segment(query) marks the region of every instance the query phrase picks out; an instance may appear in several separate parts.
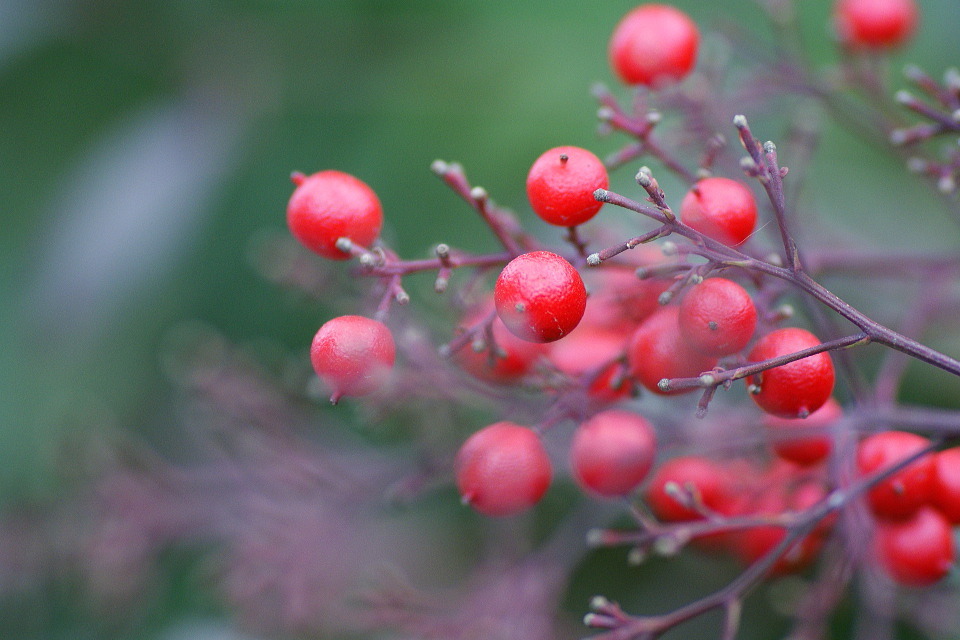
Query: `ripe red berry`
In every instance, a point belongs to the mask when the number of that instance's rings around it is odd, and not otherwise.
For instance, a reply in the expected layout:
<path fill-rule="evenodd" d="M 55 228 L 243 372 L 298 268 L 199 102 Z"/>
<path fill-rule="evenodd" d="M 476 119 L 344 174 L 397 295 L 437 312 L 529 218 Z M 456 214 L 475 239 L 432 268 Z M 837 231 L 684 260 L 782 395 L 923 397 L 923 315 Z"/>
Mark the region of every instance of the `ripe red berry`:
<path fill-rule="evenodd" d="M 918 10 L 914 0 L 839 0 L 835 3 L 833 14 L 836 31 L 842 43 L 855 48 L 884 49 L 896 47 L 906 42 L 916 30 L 918 19 Z"/>
<path fill-rule="evenodd" d="M 751 191 L 741 183 L 723 177 L 713 177 L 699 180 L 685 196 L 681 204 L 680 212 L 681 222 L 705 235 L 729 246 L 735 246 L 744 242 L 753 232 L 756 225 L 757 213 L 757 206 Z"/>
<path fill-rule="evenodd" d="M 694 456 L 686 456 L 674 458 L 663 463 L 654 472 L 646 492 L 646 500 L 649 507 L 660 520 L 666 522 L 679 522 L 703 519 L 701 512 L 684 504 L 677 496 L 677 491 L 689 493 L 701 505 L 712 511 L 722 512 L 731 499 L 730 484 L 726 470 L 720 465 L 708 459 Z"/>
<path fill-rule="evenodd" d="M 747 346 L 756 328 L 757 313 L 750 294 L 737 283 L 724 278 L 711 278 L 691 287 L 680 304 L 678 320 L 681 333 L 694 349 L 711 356 L 724 356 L 739 352 Z"/>
<path fill-rule="evenodd" d="M 505 421 L 490 425 L 476 432 L 462 445 L 455 459 L 455 470 L 456 482 L 463 501 L 482 514 L 493 516 L 504 516 L 516 514 L 530 508 L 540 500 L 550 485 L 552 474 L 550 460 L 537 434 L 529 428 Z"/>
<path fill-rule="evenodd" d="M 832 449 L 832 440 L 829 434 L 823 432 L 842 416 L 842 408 L 835 399 L 830 398 L 823 406 L 804 419 L 789 419 L 766 415 L 763 421 L 775 453 L 782 459 L 804 466 L 814 465 L 825 459 Z"/>
<path fill-rule="evenodd" d="M 331 401 L 335 403 L 341 396 L 360 396 L 370 394 L 382 386 L 394 363 L 395 357 L 395 344 L 390 330 L 381 322 L 361 316 L 348 315 L 335 318 L 325 323 L 317 332 L 311 345 L 311 359 L 315 372 L 332 390 Z"/>
<path fill-rule="evenodd" d="M 287 210 L 287 222 L 293 236 L 306 247 L 324 257 L 335 260 L 345 260 L 350 258 L 350 254 L 336 247 L 338 239 L 345 238 L 360 246 L 369 246 L 379 235 L 383 219 L 381 203 L 372 189 L 362 181 L 350 175 L 339 171 L 329 170 L 306 176 L 295 172 L 292 179 L 297 186 L 290 199 Z"/>
<path fill-rule="evenodd" d="M 661 308 L 641 324 L 634 333 L 627 348 L 629 371 L 644 387 L 658 394 L 673 394 L 694 390 L 664 392 L 658 385 L 661 380 L 667 378 L 693 377 L 711 369 L 716 365 L 716 358 L 705 355 L 691 348 L 680 332 L 678 321 L 679 308 L 675 306 L 667 306 Z"/>
<path fill-rule="evenodd" d="M 559 371 L 574 378 L 589 375 L 594 376 L 587 390 L 590 396 L 600 401 L 611 402 L 622 398 L 629 394 L 631 386 L 622 374 L 622 365 L 614 360 L 625 351 L 626 338 L 620 333 L 582 324 L 565 339 L 551 345 L 549 359 Z M 610 363 L 601 371 L 597 372 L 605 363 Z"/>
<path fill-rule="evenodd" d="M 910 517 L 922 506 L 929 502 L 934 480 L 934 456 L 926 455 L 897 472 L 875 486 L 868 492 L 867 497 L 872 512 L 879 518 L 901 519 Z M 897 431 L 887 431 L 870 436 L 859 444 L 857 454 L 857 466 L 859 474 L 863 476 L 883 471 L 931 444 L 928 439 L 912 433 Z"/>
<path fill-rule="evenodd" d="M 586 289 L 578 272 L 569 262 L 560 256 L 546 251 L 536 251 L 515 257 L 502 271 L 495 285 L 495 302 L 498 315 L 508 329 L 518 337 L 534 342 L 550 342 L 558 340 L 571 332 L 580 322 L 586 308 Z"/>
<path fill-rule="evenodd" d="M 800 512 L 809 508 L 823 497 L 823 489 L 811 484 L 818 493 L 799 493 L 781 486 L 772 485 L 740 515 L 768 516 L 789 512 Z M 753 564 L 770 552 L 786 538 L 787 530 L 783 527 L 771 525 L 746 528 L 737 536 L 730 535 L 733 551 L 745 564 Z M 823 545 L 823 536 L 818 532 L 813 532 L 796 541 L 781 555 L 773 566 L 772 574 L 781 575 L 798 572 L 808 566 L 816 557 Z M 806 501 L 815 496 L 812 502 Z"/>
<path fill-rule="evenodd" d="M 592 194 L 598 189 L 606 189 L 609 185 L 607 171 L 601 160 L 588 150 L 573 146 L 563 146 L 551 149 L 542 154 L 532 165 L 526 181 L 527 195 L 534 212 L 549 224 L 568 227 L 579 225 L 591 219 L 602 208 L 602 203 L 597 201 Z"/>
<path fill-rule="evenodd" d="M 893 580 L 902 585 L 916 587 L 931 586 L 946 576 L 953 564 L 955 555 L 951 526 L 944 516 L 932 508 L 923 507 L 908 520 L 893 522 L 880 522 L 875 533 L 874 546 L 876 555 L 881 565 Z"/>
<path fill-rule="evenodd" d="M 954 447 L 937 453 L 934 457 L 934 474 L 932 490 L 932 501 L 935 507 L 953 524 L 960 524 L 960 447 Z"/>
<path fill-rule="evenodd" d="M 614 30 L 609 47 L 609 57 L 612 68 L 625 84 L 643 85 L 657 88 L 678 82 L 688 75 L 695 65 L 699 40 L 699 34 L 696 24 L 683 12 L 671 6 L 659 4 L 646 4 L 635 8 L 623 17 Z"/>
<path fill-rule="evenodd" d="M 455 353 L 455 358 L 462 368 L 474 376 L 495 383 L 505 384 L 514 382 L 522 378 L 530 372 L 538 358 L 545 354 L 545 346 L 521 339 L 508 331 L 499 317 L 494 316 L 491 327 L 493 345 L 489 344 L 489 337 L 485 335 L 479 336 L 482 340 L 483 348 L 478 351 L 470 343 Z M 486 311 L 485 307 L 477 313 L 473 313 L 468 316 L 466 324 L 471 325 L 481 320 Z"/>
<path fill-rule="evenodd" d="M 625 496 L 632 492 L 646 476 L 652 466 L 656 453 L 656 443 L 655 432 L 647 420 L 637 414 L 621 410 L 608 410 L 597 414 L 579 426 L 575 433 L 570 453 L 572 469 L 577 482 L 587 490 L 605 497 Z"/>
<path fill-rule="evenodd" d="M 835 379 L 834 367 L 829 353 L 822 352 L 762 372 L 748 378 L 748 384 L 752 386 L 751 396 L 759 407 L 770 414 L 784 418 L 800 418 L 808 416 L 822 406 L 831 397 Z M 818 338 L 808 331 L 798 328 L 786 328 L 776 330 L 761 338 L 748 355 L 749 362 L 757 362 L 787 355 L 822 344 Z"/>

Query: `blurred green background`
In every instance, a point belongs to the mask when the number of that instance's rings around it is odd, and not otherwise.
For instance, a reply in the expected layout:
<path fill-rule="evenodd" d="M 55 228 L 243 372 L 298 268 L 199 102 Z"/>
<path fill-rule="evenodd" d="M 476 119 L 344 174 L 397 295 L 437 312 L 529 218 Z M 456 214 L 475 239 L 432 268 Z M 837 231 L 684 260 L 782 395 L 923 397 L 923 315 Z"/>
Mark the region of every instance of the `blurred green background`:
<path fill-rule="evenodd" d="M 526 170 L 544 148 L 575 143 L 607 154 L 624 142 L 622 138 L 597 139 L 592 82 L 613 82 L 604 54 L 610 31 L 633 2 L 376 1 L 0 0 L 0 297 L 0 503 L 57 490 L 64 439 L 113 428 L 163 437 L 166 391 L 158 354 L 167 331 L 184 321 L 201 320 L 241 344 L 266 337 L 293 348 L 306 344 L 328 311 L 292 302 L 251 268 L 251 243 L 265 232 L 283 230 L 290 172 L 335 168 L 355 174 L 375 188 L 384 204 L 390 241 L 404 257 L 422 257 L 439 241 L 477 251 L 493 247 L 476 218 L 429 173 L 435 158 L 461 161 L 472 179 L 529 221 L 522 192 Z M 895 184 L 903 168 L 835 131 L 827 136 L 812 174 L 811 206 L 836 223 L 876 241 L 909 248 L 955 246 L 956 230 L 935 213 L 919 225 L 916 212 L 934 202 L 924 189 Z M 923 0 L 923 28 L 915 44 L 893 57 L 893 72 L 909 59 L 937 75 L 960 59 L 955 42 L 960 6 L 955 0 Z M 676 1 L 702 25 L 736 24 L 767 39 L 756 6 L 748 0 L 708 3 Z M 800 1 L 804 33 L 821 65 L 836 55 L 826 27 L 829 2 Z M 629 189 L 631 171 L 623 171 L 613 183 Z"/>

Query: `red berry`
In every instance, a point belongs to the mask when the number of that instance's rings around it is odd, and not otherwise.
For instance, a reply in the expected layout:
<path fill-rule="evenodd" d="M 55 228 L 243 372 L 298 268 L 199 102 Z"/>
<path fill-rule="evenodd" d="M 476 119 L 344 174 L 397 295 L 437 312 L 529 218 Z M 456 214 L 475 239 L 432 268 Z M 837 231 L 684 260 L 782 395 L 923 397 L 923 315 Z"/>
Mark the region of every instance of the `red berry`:
<path fill-rule="evenodd" d="M 550 460 L 537 434 L 530 429 L 510 422 L 498 422 L 476 432 L 462 445 L 455 459 L 455 473 L 457 485 L 464 502 L 483 514 L 493 516 L 504 516 L 516 514 L 530 508 L 540 500 L 550 485 L 552 474 Z"/>
<path fill-rule="evenodd" d="M 829 434 L 823 432 L 842 416 L 842 408 L 835 399 L 830 398 L 823 406 L 804 419 L 790 419 L 767 415 L 764 419 L 764 424 L 770 437 L 774 451 L 782 459 L 804 466 L 817 464 L 828 456 L 832 448 L 832 440 Z M 804 435 L 811 430 L 816 435 Z"/>
<path fill-rule="evenodd" d="M 921 587 L 932 585 L 946 576 L 952 566 L 955 556 L 951 526 L 944 516 L 932 508 L 924 507 L 907 520 L 895 522 L 879 522 L 874 540 L 875 553 L 881 565 L 894 581 L 904 586 Z"/>
<path fill-rule="evenodd" d="M 704 355 L 690 347 L 680 333 L 678 322 L 679 309 L 675 305 L 661 308 L 639 326 L 632 337 L 627 349 L 629 373 L 649 390 L 659 394 L 680 393 L 694 390 L 664 392 L 659 386 L 660 379 L 669 378 L 694 377 L 713 368 L 716 364 L 716 358 Z"/>
<path fill-rule="evenodd" d="M 750 565 L 759 560 L 781 543 L 787 535 L 787 530 L 783 527 L 771 525 L 746 528 L 737 536 L 731 536 L 733 549 L 743 562 Z M 789 512 L 800 512 L 809 508 L 823 497 L 822 487 L 813 502 L 808 502 L 815 494 L 799 494 L 795 491 L 785 491 L 784 487 L 773 485 L 742 515 L 768 516 Z M 777 576 L 797 572 L 808 566 L 816 557 L 823 545 L 823 537 L 818 533 L 811 533 L 794 542 L 774 564 L 772 572 Z"/>
<path fill-rule="evenodd" d="M 757 322 L 757 313 L 751 297 L 743 287 L 733 281 L 722 278 L 711 278 L 691 288 L 681 302 L 678 319 L 682 336 L 697 350 L 709 356 L 724 356 L 739 352 L 746 347 L 753 335 Z"/>
<path fill-rule="evenodd" d="M 934 456 L 927 454 L 873 487 L 866 495 L 871 509 L 878 518 L 901 519 L 910 517 L 922 506 L 929 502 L 934 480 Z M 859 444 L 857 454 L 857 465 L 860 475 L 864 476 L 883 471 L 929 445 L 929 439 L 912 433 L 897 431 L 887 431 L 870 436 Z"/>
<path fill-rule="evenodd" d="M 502 271 L 495 285 L 495 302 L 498 315 L 508 329 L 518 337 L 534 342 L 550 342 L 558 340 L 571 332 L 580 322 L 586 308 L 586 289 L 578 272 L 567 260 L 553 253 L 545 251 L 536 251 L 515 257 Z"/>
<path fill-rule="evenodd" d="M 620 399 L 629 394 L 631 385 L 627 381 L 622 379 L 622 365 L 614 360 L 624 352 L 626 339 L 621 333 L 581 324 L 565 339 L 555 343 L 550 350 L 549 359 L 560 372 L 576 378 L 587 375 L 595 375 L 588 389 L 590 396 L 600 401 L 610 402 Z M 603 367 L 604 363 L 611 363 L 598 373 L 598 368 Z"/>
<path fill-rule="evenodd" d="M 579 225 L 591 219 L 603 205 L 592 196 L 597 189 L 606 189 L 609 185 L 607 171 L 601 160 L 588 150 L 573 146 L 563 146 L 551 149 L 542 154 L 533 164 L 529 172 L 526 183 L 527 195 L 534 212 L 549 224 L 568 227 Z"/>
<path fill-rule="evenodd" d="M 681 204 L 680 212 L 681 222 L 705 235 L 729 246 L 735 246 L 744 242 L 754 232 L 757 216 L 757 206 L 752 193 L 747 187 L 736 181 L 720 177 L 713 177 L 699 180 L 685 196 Z"/>
<path fill-rule="evenodd" d="M 575 432 L 570 454 L 574 477 L 583 488 L 605 497 L 625 496 L 632 492 L 646 476 L 652 466 L 656 453 L 656 442 L 654 430 L 647 420 L 636 414 L 621 410 L 609 410 L 597 414 L 582 424 Z"/>
<path fill-rule="evenodd" d="M 462 368 L 474 376 L 491 382 L 505 384 L 517 381 L 525 376 L 530 372 L 538 358 L 545 354 L 545 346 L 518 338 L 505 327 L 499 317 L 494 316 L 491 327 L 494 349 L 492 353 L 488 335 L 477 336 L 483 340 L 483 348 L 477 352 L 470 343 L 455 353 L 455 358 Z M 478 312 L 470 314 L 465 324 L 471 325 L 481 320 L 486 311 L 485 307 Z"/>
<path fill-rule="evenodd" d="M 918 19 L 918 10 L 914 0 L 838 0 L 834 7 L 834 23 L 839 38 L 845 45 L 857 48 L 883 49 L 896 47 L 906 42 L 916 30 Z"/>
<path fill-rule="evenodd" d="M 830 356 L 826 351 L 761 372 L 748 378 L 748 382 L 755 390 L 750 394 L 759 407 L 769 414 L 784 418 L 800 418 L 808 416 L 822 406 L 831 397 L 835 379 L 834 367 Z M 751 351 L 748 357 L 749 362 L 757 362 L 783 356 L 820 345 L 819 339 L 808 331 L 798 328 L 785 328 L 773 331 L 762 338 Z"/>
<path fill-rule="evenodd" d="M 953 524 L 960 524 L 960 446 L 938 452 L 934 457 L 934 474 L 932 490 L 932 500 L 935 507 Z"/>
<path fill-rule="evenodd" d="M 729 478 L 723 467 L 709 459 L 693 456 L 674 458 L 663 463 L 654 473 L 646 492 L 646 500 L 649 507 L 660 520 L 666 522 L 679 522 L 697 520 L 703 518 L 702 513 L 682 503 L 674 492 L 678 490 L 691 493 L 700 504 L 713 511 L 722 512 L 731 499 Z"/>
<path fill-rule="evenodd" d="M 699 34 L 696 24 L 683 12 L 671 6 L 658 4 L 645 4 L 634 9 L 623 17 L 615 29 L 610 42 L 609 55 L 611 66 L 624 83 L 660 87 L 678 82 L 688 75 L 695 65 L 699 40 Z"/>
<path fill-rule="evenodd" d="M 382 386 L 394 363 L 395 357 L 395 344 L 390 330 L 381 322 L 361 316 L 348 315 L 335 318 L 325 323 L 317 332 L 311 345 L 311 361 L 317 374 L 332 390 L 331 401 L 335 403 L 341 396 L 360 396 L 370 394 Z"/>
<path fill-rule="evenodd" d="M 324 257 L 335 260 L 345 260 L 350 258 L 350 254 L 336 247 L 337 240 L 345 238 L 360 246 L 369 246 L 379 235 L 383 219 L 381 204 L 373 190 L 362 181 L 346 173 L 330 170 L 307 176 L 297 173 L 292 178 L 297 186 L 290 199 L 287 210 L 288 225 L 295 238 L 309 249 Z"/>

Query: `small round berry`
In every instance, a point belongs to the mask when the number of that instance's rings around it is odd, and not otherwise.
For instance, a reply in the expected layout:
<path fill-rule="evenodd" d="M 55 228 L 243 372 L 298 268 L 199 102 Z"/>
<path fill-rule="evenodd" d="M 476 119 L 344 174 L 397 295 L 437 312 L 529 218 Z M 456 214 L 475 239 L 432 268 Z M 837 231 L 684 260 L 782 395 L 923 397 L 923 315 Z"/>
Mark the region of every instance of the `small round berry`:
<path fill-rule="evenodd" d="M 583 323 L 566 338 L 551 345 L 549 359 L 559 371 L 573 378 L 582 379 L 581 376 L 592 376 L 587 392 L 593 399 L 605 402 L 612 402 L 623 398 L 630 394 L 631 386 L 622 374 L 624 366 L 616 360 L 625 350 L 626 338 L 622 333 L 592 326 Z"/>
<path fill-rule="evenodd" d="M 550 460 L 537 434 L 529 428 L 505 421 L 490 425 L 474 433 L 461 447 L 455 459 L 455 473 L 457 486 L 464 502 L 483 514 L 491 516 L 504 516 L 516 514 L 530 508 L 540 500 L 549 486 L 552 476 Z"/>
<path fill-rule="evenodd" d="M 689 392 L 695 389 L 665 392 L 659 385 L 661 379 L 672 378 L 694 377 L 712 369 L 717 363 L 716 358 L 702 354 L 691 347 L 681 335 L 678 322 L 679 309 L 675 306 L 667 306 L 659 309 L 639 326 L 633 335 L 627 349 L 628 364 L 630 374 L 649 390 L 660 395 Z"/>
<path fill-rule="evenodd" d="M 573 146 L 563 146 L 551 149 L 542 154 L 532 165 L 526 181 L 527 196 L 534 211 L 541 219 L 552 225 L 569 227 L 582 224 L 591 219 L 603 205 L 592 196 L 597 189 L 606 189 L 609 185 L 607 171 L 601 160 L 588 150 Z"/>
<path fill-rule="evenodd" d="M 680 213 L 681 221 L 688 226 L 705 235 L 729 246 L 735 246 L 741 244 L 753 233 L 757 218 L 757 206 L 752 193 L 747 187 L 736 181 L 720 177 L 712 177 L 699 180 L 685 196 L 681 204 Z"/>
<path fill-rule="evenodd" d="M 656 453 L 656 442 L 655 433 L 649 422 L 639 415 L 624 410 L 608 410 L 597 414 L 579 426 L 575 433 L 570 453 L 571 463 L 575 479 L 584 489 L 605 497 L 625 496 L 631 493 L 647 475 L 653 463 Z"/>
<path fill-rule="evenodd" d="M 337 247 L 338 240 L 344 238 L 359 246 L 368 247 L 379 235 L 383 219 L 381 203 L 372 189 L 359 179 L 340 171 L 328 170 L 307 176 L 297 173 L 292 178 L 297 186 L 290 199 L 287 210 L 287 222 L 293 236 L 306 247 L 324 257 L 335 260 L 345 260 L 350 258 L 350 253 Z"/>
<path fill-rule="evenodd" d="M 687 14 L 669 5 L 655 4 L 645 4 L 637 7 L 624 16 L 615 28 L 609 47 L 609 57 L 612 68 L 625 84 L 642 85 L 657 88 L 678 82 L 688 75 L 695 65 L 699 41 L 699 30 Z"/>
<path fill-rule="evenodd" d="M 932 491 L 932 503 L 952 524 L 960 524 L 960 447 L 955 447 L 938 452 L 934 457 L 934 475 Z"/>
<path fill-rule="evenodd" d="M 830 398 L 823 406 L 804 419 L 789 419 L 766 415 L 763 422 L 771 441 L 774 451 L 780 458 L 802 466 L 811 466 L 823 461 L 832 450 L 832 438 L 824 431 L 842 417 L 842 408 L 835 399 Z M 815 435 L 808 435 L 811 431 Z"/>
<path fill-rule="evenodd" d="M 871 510 L 878 518 L 893 519 L 903 519 L 912 516 L 920 507 L 929 502 L 932 493 L 934 478 L 934 455 L 926 455 L 890 476 L 869 490 L 867 497 Z M 929 446 L 930 442 L 927 438 L 911 433 L 899 431 L 888 431 L 872 435 L 859 444 L 857 454 L 857 468 L 861 476 L 881 472 L 922 449 Z"/>
<path fill-rule="evenodd" d="M 758 406 L 769 414 L 784 418 L 800 418 L 807 417 L 821 407 L 831 397 L 835 379 L 834 367 L 829 353 L 822 352 L 762 372 L 747 379 L 753 390 L 751 396 Z M 762 338 L 751 351 L 748 358 L 751 363 L 780 357 L 820 345 L 820 340 L 810 332 L 799 328 L 785 328 L 773 331 Z"/>
<path fill-rule="evenodd" d="M 759 560 L 769 553 L 787 537 L 787 531 L 785 527 L 771 526 L 748 527 L 737 536 L 731 538 L 733 550 L 742 561 L 749 565 Z M 810 507 L 819 500 L 806 504 L 800 503 L 806 496 L 800 495 L 781 486 L 772 485 L 750 505 L 749 510 L 739 515 L 770 516 L 790 512 L 800 512 Z M 816 533 L 811 533 L 794 542 L 777 560 L 772 569 L 774 575 L 783 575 L 798 572 L 811 564 L 823 546 L 823 536 Z M 819 492 L 819 498 L 823 498 L 822 487 Z"/>
<path fill-rule="evenodd" d="M 695 456 L 685 456 L 671 459 L 660 465 L 653 474 L 646 492 L 646 502 L 655 515 L 663 522 L 682 522 L 703 519 L 702 509 L 693 508 L 694 504 L 701 505 L 710 511 L 723 511 L 731 498 L 730 484 L 728 474 L 722 466 L 708 459 Z M 684 502 L 687 497 L 692 498 L 695 503 L 689 505 Z"/>
<path fill-rule="evenodd" d="M 905 43 L 915 31 L 918 23 L 918 10 L 914 0 L 837 0 L 833 12 L 835 29 L 842 43 L 853 48 L 884 49 L 893 48 Z"/>
<path fill-rule="evenodd" d="M 539 358 L 546 353 L 543 345 L 520 339 L 508 330 L 497 316 L 494 316 L 490 329 L 493 341 L 493 352 L 489 343 L 490 337 L 485 334 L 478 336 L 480 340 L 477 345 L 483 347 L 478 350 L 470 343 L 455 353 L 455 359 L 465 371 L 476 377 L 493 383 L 508 384 L 523 378 L 530 372 Z M 479 321 L 487 309 L 483 309 L 478 313 L 468 315 L 466 324 L 471 325 Z"/>
<path fill-rule="evenodd" d="M 933 585 L 947 575 L 953 564 L 955 555 L 951 525 L 941 513 L 929 507 L 923 507 L 908 520 L 893 522 L 880 522 L 875 533 L 874 546 L 878 560 L 889 576 L 897 583 L 905 586 L 922 587 Z"/>
<path fill-rule="evenodd" d="M 498 316 L 512 333 L 520 338 L 534 342 L 550 342 L 558 340 L 571 332 L 578 324 L 583 316 L 586 305 L 586 289 L 578 272 L 568 261 L 556 254 L 545 251 L 536 251 L 518 256 L 505 266 L 495 285 L 495 302 Z"/>
<path fill-rule="evenodd" d="M 682 300 L 678 318 L 680 330 L 683 336 L 696 350 L 711 356 L 723 356 L 737 353 L 746 347 L 753 335 L 757 322 L 757 313 L 751 297 L 743 287 L 728 279 L 718 277 L 706 280 L 690 289 Z"/>
<path fill-rule="evenodd" d="M 381 388 L 395 361 L 395 344 L 390 330 L 381 322 L 361 316 L 348 315 L 332 319 L 324 324 L 315 335 L 311 348 L 311 359 L 315 372 L 332 390 L 331 401 L 335 403 L 341 396 L 358 396 L 367 395 Z"/>

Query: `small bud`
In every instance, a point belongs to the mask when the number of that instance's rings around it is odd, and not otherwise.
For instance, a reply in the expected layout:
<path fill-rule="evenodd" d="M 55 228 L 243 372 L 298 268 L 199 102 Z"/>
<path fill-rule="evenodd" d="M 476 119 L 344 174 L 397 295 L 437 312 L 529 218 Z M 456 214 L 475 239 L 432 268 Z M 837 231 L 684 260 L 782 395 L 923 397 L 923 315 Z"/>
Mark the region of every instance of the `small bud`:
<path fill-rule="evenodd" d="M 939 189 L 942 193 L 947 194 L 951 193 L 956 190 L 956 183 L 952 175 L 942 175 L 939 180 L 937 184 Z"/>
<path fill-rule="evenodd" d="M 609 192 L 605 189 L 597 189 L 593 194 L 594 199 L 601 202 L 607 202 L 609 197 Z"/>
<path fill-rule="evenodd" d="M 960 69 L 954 67 L 950 67 L 944 73 L 944 83 L 949 90 L 956 91 L 960 90 Z"/>
<path fill-rule="evenodd" d="M 670 384 L 670 380 L 667 378 L 662 378 L 657 384 L 659 390 L 664 393 L 668 393 L 671 389 Z"/>
<path fill-rule="evenodd" d="M 593 597 L 590 601 L 589 608 L 596 611 L 609 607 L 611 603 L 608 599 L 602 596 L 598 595 Z"/>
<path fill-rule="evenodd" d="M 601 259 L 599 253 L 593 253 L 588 256 L 586 260 L 587 265 L 592 266 L 597 266 L 601 264 Z"/>
<path fill-rule="evenodd" d="M 747 128 L 748 124 L 745 116 L 741 114 L 742 115 L 736 115 L 733 119 L 733 123 L 736 128 L 741 129 Z"/>
<path fill-rule="evenodd" d="M 698 274 L 694 274 L 690 279 L 690 283 L 694 285 L 700 284 L 702 283 L 704 279 L 702 275 Z"/>
<path fill-rule="evenodd" d="M 635 274 L 637 278 L 642 280 L 651 277 L 651 274 L 649 269 L 645 267 L 639 267 L 635 270 Z"/>
<path fill-rule="evenodd" d="M 648 188 L 652 185 L 652 181 L 651 176 L 648 172 L 644 172 L 642 168 L 635 177 L 636 182 L 643 188 Z"/>
<path fill-rule="evenodd" d="M 661 244 L 661 249 L 662 253 L 666 256 L 672 256 L 676 255 L 678 250 L 677 246 L 674 242 L 670 241 L 666 241 Z"/>
<path fill-rule="evenodd" d="M 365 267 L 371 267 L 375 266 L 376 262 L 376 256 L 371 253 L 364 253 L 359 256 L 358 260 L 361 265 Z"/>
<path fill-rule="evenodd" d="M 654 545 L 654 549 L 657 554 L 663 556 L 668 557 L 676 555 L 683 545 L 676 539 L 672 536 L 666 535 L 656 538 Z"/>
<path fill-rule="evenodd" d="M 588 530 L 585 537 L 585 541 L 588 547 L 594 548 L 603 546 L 604 542 L 604 531 L 601 529 L 595 529 Z"/>
<path fill-rule="evenodd" d="M 713 386 L 717 384 L 716 377 L 711 374 L 704 374 L 699 377 L 699 381 L 702 386 L 707 387 Z"/>
<path fill-rule="evenodd" d="M 603 106 L 599 108 L 598 107 L 597 116 L 601 121 L 608 122 L 613 119 L 614 115 L 614 111 L 609 107 Z"/>
<path fill-rule="evenodd" d="M 919 81 L 923 79 L 925 75 L 923 71 L 917 65 L 913 64 L 908 64 L 904 66 L 903 72 L 904 76 L 914 82 Z"/>
<path fill-rule="evenodd" d="M 895 101 L 899 103 L 904 105 L 912 103 L 914 101 L 914 97 L 908 91 L 904 90 L 900 90 L 896 92 L 894 97 Z"/>
<path fill-rule="evenodd" d="M 742 170 L 750 174 L 752 174 L 756 172 L 758 168 L 756 162 L 750 156 L 746 156 L 741 158 L 740 163 L 739 163 Z"/>
<path fill-rule="evenodd" d="M 337 239 L 335 243 L 335 247 L 339 250 L 345 252 L 350 252 L 353 247 L 353 243 L 348 237 L 342 237 Z"/>
<path fill-rule="evenodd" d="M 397 303 L 401 305 L 407 305 L 410 301 L 410 297 L 408 293 L 402 289 L 400 289 L 395 293 L 394 297 Z"/>
<path fill-rule="evenodd" d="M 659 123 L 662 119 L 662 114 L 656 110 L 652 110 L 647 113 L 646 117 L 646 121 L 650 124 L 655 124 Z"/>
<path fill-rule="evenodd" d="M 431 163 L 430 167 L 432 172 L 436 174 L 441 176 L 447 173 L 449 169 L 449 164 L 442 160 L 438 159 Z"/>
<path fill-rule="evenodd" d="M 586 613 L 583 618 L 583 625 L 587 627 L 592 627 L 596 621 L 600 617 L 593 613 Z"/>
<path fill-rule="evenodd" d="M 701 180 L 712 177 L 713 174 L 711 170 L 704 168 L 699 168 L 696 173 L 696 177 Z"/>
<path fill-rule="evenodd" d="M 646 560 L 648 553 L 642 549 L 635 547 L 628 552 L 627 561 L 628 565 L 633 566 L 639 566 Z"/>
<path fill-rule="evenodd" d="M 448 245 L 441 243 L 436 246 L 435 251 L 436 255 L 441 258 L 445 258 L 449 257 L 450 249 Z"/>
<path fill-rule="evenodd" d="M 486 347 L 486 341 L 482 338 L 478 338 L 471 342 L 471 348 L 473 351 L 478 353 L 483 351 Z"/>
<path fill-rule="evenodd" d="M 925 159 L 917 157 L 910 157 L 907 161 L 907 167 L 910 172 L 919 174 L 925 172 L 929 165 Z"/>
<path fill-rule="evenodd" d="M 670 291 L 663 291 L 658 297 L 658 304 L 662 306 L 668 305 L 673 298 L 673 293 Z"/>
<path fill-rule="evenodd" d="M 776 152 L 776 145 L 772 141 L 768 141 L 763 144 L 763 149 L 765 153 L 770 154 Z"/>
<path fill-rule="evenodd" d="M 483 201 L 487 200 L 489 196 L 486 190 L 483 187 L 477 186 L 471 189 L 470 194 L 471 198 L 477 201 Z"/>
<path fill-rule="evenodd" d="M 449 279 L 444 277 L 438 277 L 434 284 L 434 291 L 438 294 L 442 294 L 447 290 L 449 283 Z"/>

